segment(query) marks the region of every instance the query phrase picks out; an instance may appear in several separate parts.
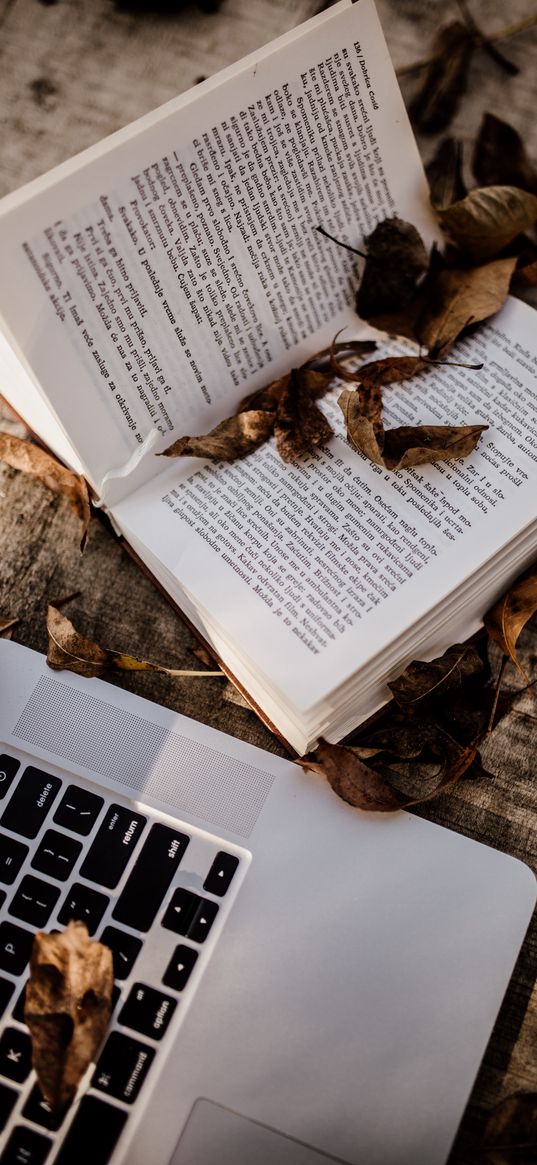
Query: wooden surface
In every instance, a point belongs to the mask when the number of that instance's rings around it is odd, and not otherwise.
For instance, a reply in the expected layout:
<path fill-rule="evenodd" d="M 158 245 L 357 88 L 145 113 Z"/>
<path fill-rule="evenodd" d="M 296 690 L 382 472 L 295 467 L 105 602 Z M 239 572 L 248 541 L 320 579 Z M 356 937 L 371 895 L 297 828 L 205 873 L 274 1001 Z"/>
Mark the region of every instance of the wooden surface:
<path fill-rule="evenodd" d="M 324 5 L 313 0 L 225 0 L 218 13 L 209 16 L 192 4 L 173 17 L 118 11 L 111 0 L 0 0 L 0 193 L 8 191 L 303 20 Z M 80 629 L 106 646 L 142 655 L 176 667 L 196 666 L 191 635 L 102 524 L 93 519 L 87 550 L 82 558 L 77 549 L 77 524 L 65 501 L 0 464 L 0 613 L 21 616 L 13 638 L 40 651 L 47 647 L 44 618 L 47 601 L 80 590 L 69 610 Z M 537 720 L 534 696 L 526 693 L 496 731 L 483 751 L 486 768 L 495 774 L 494 780 L 461 783 L 454 793 L 428 805 L 427 817 L 503 850 L 537 868 L 534 758 L 537 752 Z M 534 986 L 536 926 L 528 934 L 460 1130 L 449 1165 L 474 1165 L 481 1160 L 480 1137 L 487 1111 L 500 1099 L 518 1090 L 537 1090 L 536 1044 L 537 998 Z M 481 52 L 471 65 L 468 93 L 454 124 L 454 131 L 470 145 L 485 109 L 494 111 L 515 123 L 537 159 L 537 124 L 532 83 L 536 38 L 535 26 L 502 44 L 522 72 L 515 78 L 505 75 Z M 250 711 L 223 698 L 224 681 L 175 679 L 146 674 L 129 674 L 112 681 L 277 753 L 281 747 Z M 458 15 L 457 4 L 409 0 L 379 0 L 379 9 L 395 64 L 400 68 L 427 55 L 431 37 L 440 24 Z M 533 14 L 531 0 L 511 0 L 510 5 L 472 0 L 472 12 L 490 34 Z M 524 659 L 532 675 L 537 676 L 537 634 L 531 628 L 524 635 Z M 411 72 L 401 79 L 406 99 L 413 93 L 420 74 Z M 425 160 L 431 155 L 435 140 L 419 139 Z M 4 425 L 21 431 L 7 418 Z"/>

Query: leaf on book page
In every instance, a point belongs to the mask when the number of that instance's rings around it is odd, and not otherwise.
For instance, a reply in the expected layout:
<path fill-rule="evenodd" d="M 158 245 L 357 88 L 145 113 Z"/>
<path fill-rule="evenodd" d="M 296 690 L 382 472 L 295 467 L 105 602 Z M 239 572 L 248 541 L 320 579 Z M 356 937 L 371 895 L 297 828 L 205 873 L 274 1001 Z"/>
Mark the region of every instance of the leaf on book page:
<path fill-rule="evenodd" d="M 440 359 L 447 353 L 461 333 L 469 326 L 480 322 L 499 311 L 507 297 L 510 282 L 517 260 L 512 257 L 492 261 L 480 266 L 469 268 L 455 268 L 439 271 L 428 287 L 428 302 L 415 326 L 419 341 L 428 348 L 430 357 Z"/>
<path fill-rule="evenodd" d="M 519 577 L 513 585 L 484 616 L 484 625 L 490 637 L 499 645 L 501 649 L 515 664 L 521 673 L 525 675 L 517 656 L 516 645 L 522 629 L 537 609 L 537 568 L 533 566 Z"/>
<path fill-rule="evenodd" d="M 527 154 L 523 141 L 514 127 L 490 112 L 485 112 L 475 144 L 472 160 L 472 169 L 479 186 L 512 186 L 537 194 L 537 171 Z"/>
<path fill-rule="evenodd" d="M 11 638 L 12 629 L 21 621 L 19 617 L 4 616 L 0 614 L 0 638 L 7 639 Z"/>
<path fill-rule="evenodd" d="M 451 237 L 468 257 L 478 262 L 490 259 L 501 252 L 519 235 L 537 221 L 537 195 L 510 185 L 494 185 L 474 189 L 465 198 L 438 212 L 441 224 Z"/>
<path fill-rule="evenodd" d="M 395 700 L 403 708 L 410 708 L 431 697 L 442 697 L 460 688 L 470 680 L 483 675 L 486 671 L 485 664 L 481 655 L 471 642 L 451 645 L 443 655 L 429 662 L 412 661 L 398 678 L 388 684 Z"/>
<path fill-rule="evenodd" d="M 427 367 L 427 362 L 419 356 L 390 356 L 376 361 L 372 361 L 359 367 L 354 374 L 354 378 L 368 389 L 378 387 L 408 380 Z"/>
<path fill-rule="evenodd" d="M 483 1138 L 484 1161 L 490 1165 L 528 1165 L 537 1161 L 537 1092 L 518 1092 L 502 1101 L 491 1110 L 485 1128 Z"/>
<path fill-rule="evenodd" d="M 47 625 L 48 639 L 47 662 L 50 667 L 56 670 L 69 670 L 86 677 L 96 677 L 101 676 L 110 669 L 126 670 L 140 670 L 160 673 L 175 677 L 214 677 L 223 675 L 222 671 L 209 671 L 174 669 L 134 657 L 130 655 L 104 649 L 95 642 L 80 634 L 69 619 L 55 605 L 49 604 L 47 614 Z"/>
<path fill-rule="evenodd" d="M 90 517 L 90 505 L 87 484 L 83 476 L 79 476 L 70 471 L 42 448 L 16 436 L 0 432 L 0 459 L 12 467 L 33 477 L 50 490 L 65 495 L 82 524 L 81 551 L 86 543 Z"/>
<path fill-rule="evenodd" d="M 170 457 L 188 456 L 220 461 L 231 461 L 244 458 L 265 442 L 272 432 L 274 425 L 274 413 L 263 409 L 254 409 L 241 412 L 220 422 L 212 431 L 203 436 L 185 436 L 180 438 L 159 455 Z"/>
<path fill-rule="evenodd" d="M 363 356 L 375 350 L 378 347 L 376 341 L 368 340 L 362 340 L 340 341 L 334 340 L 331 345 L 317 352 L 305 362 L 303 368 L 311 368 L 316 363 L 330 359 L 337 355 L 342 355 L 346 352 L 350 358 L 359 355 Z"/>
<path fill-rule="evenodd" d="M 326 443 L 333 434 L 332 427 L 313 399 L 310 387 L 311 372 L 304 369 L 294 369 L 289 376 L 287 385 L 281 397 L 277 410 L 274 429 L 277 449 L 283 461 L 290 462 L 312 453 L 315 448 Z"/>
<path fill-rule="evenodd" d="M 368 402 L 373 398 L 362 391 L 344 390 L 338 399 L 347 427 L 348 438 L 352 446 L 373 462 L 389 470 L 397 470 L 412 466 L 468 456 L 475 448 L 482 432 L 487 429 L 488 425 L 458 426 L 403 426 L 384 431 L 379 407 L 380 389 L 375 388 L 374 406 L 368 415 Z"/>
<path fill-rule="evenodd" d="M 437 732 L 434 738 L 438 760 L 436 783 L 434 787 L 421 796 L 407 797 L 390 783 L 390 778 L 397 779 L 398 774 L 385 769 L 379 771 L 364 762 L 355 750 L 349 746 L 331 744 L 321 739 L 312 755 L 301 759 L 301 767 L 308 768 L 325 776 L 335 793 L 343 800 L 361 810 L 379 812 L 390 812 L 418 805 L 433 799 L 458 782 L 471 767 L 477 758 L 477 741 L 463 748 L 446 733 Z"/>
<path fill-rule="evenodd" d="M 432 48 L 431 59 L 418 92 L 411 103 L 409 112 L 411 119 L 416 127 L 426 133 L 440 132 L 448 126 L 456 112 L 466 89 L 469 66 L 476 42 L 474 31 L 460 21 L 454 21 L 440 30 L 434 40 Z"/>
<path fill-rule="evenodd" d="M 446 137 L 440 143 L 433 157 L 426 167 L 426 173 L 429 184 L 431 204 L 437 210 L 443 209 L 464 198 L 467 192 L 462 175 L 462 143 L 453 137 Z"/>
<path fill-rule="evenodd" d="M 32 1036 L 32 1060 L 43 1096 L 54 1111 L 61 1112 L 69 1104 L 86 1069 L 93 1060 L 105 1034 L 110 1018 L 114 975 L 112 952 L 100 942 L 90 939 L 85 924 L 73 920 L 62 933 L 39 933 L 35 935 L 30 963 L 30 975 L 26 989 L 24 1018 Z"/>
<path fill-rule="evenodd" d="M 429 264 L 428 253 L 419 233 L 413 225 L 393 216 L 380 222 L 366 239 L 367 257 L 364 270 L 356 298 L 356 310 L 365 321 L 382 313 L 401 309 L 412 297 L 418 281 L 427 271 Z"/>

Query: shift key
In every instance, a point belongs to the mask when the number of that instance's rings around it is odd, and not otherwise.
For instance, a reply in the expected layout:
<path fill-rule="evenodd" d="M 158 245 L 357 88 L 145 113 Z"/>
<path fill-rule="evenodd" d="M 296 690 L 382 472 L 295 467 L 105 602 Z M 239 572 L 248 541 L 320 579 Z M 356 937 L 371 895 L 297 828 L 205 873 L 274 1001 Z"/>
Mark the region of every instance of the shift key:
<path fill-rule="evenodd" d="M 80 870 L 82 877 L 112 889 L 117 885 L 140 838 L 147 819 L 146 817 L 134 812 L 129 807 L 113 804 L 109 808 Z"/>
<path fill-rule="evenodd" d="M 189 841 L 188 837 L 159 822 L 153 825 L 133 870 L 129 877 L 113 912 L 114 919 L 132 928 L 143 932 L 149 929 L 153 922 L 176 870 L 186 850 Z"/>

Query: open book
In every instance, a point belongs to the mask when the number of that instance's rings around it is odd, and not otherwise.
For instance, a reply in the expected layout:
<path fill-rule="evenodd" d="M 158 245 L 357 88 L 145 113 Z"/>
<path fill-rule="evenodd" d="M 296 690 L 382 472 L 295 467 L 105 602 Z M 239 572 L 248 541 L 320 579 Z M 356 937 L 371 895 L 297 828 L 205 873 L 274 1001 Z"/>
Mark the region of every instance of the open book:
<path fill-rule="evenodd" d="M 395 214 L 415 224 L 429 243 L 435 236 L 427 185 L 372 1 L 344 2 L 5 199 L 0 207 L 1 392 L 46 444 L 87 479 L 116 528 L 281 736 L 301 754 L 321 735 L 338 741 L 390 696 L 386 684 L 412 658 L 430 658 L 475 630 L 485 609 L 536 552 L 537 531 L 534 470 L 537 459 L 537 335 L 531 310 L 512 299 L 494 320 L 458 344 L 452 358 L 484 362 L 483 371 L 436 367 L 385 395 L 387 424 L 489 423 L 476 452 L 467 459 L 388 474 L 349 448 L 334 394 L 322 401 L 337 435 L 304 461 L 284 465 L 270 442 L 239 463 L 207 465 L 193 458 L 170 461 L 156 456 L 183 434 L 204 433 L 233 411 L 243 397 L 323 348 L 341 328 L 355 338 L 362 327 L 353 309 L 357 259 L 316 233 L 317 224 L 355 246 L 386 216 Z M 391 339 L 385 352 L 410 350 Z"/>

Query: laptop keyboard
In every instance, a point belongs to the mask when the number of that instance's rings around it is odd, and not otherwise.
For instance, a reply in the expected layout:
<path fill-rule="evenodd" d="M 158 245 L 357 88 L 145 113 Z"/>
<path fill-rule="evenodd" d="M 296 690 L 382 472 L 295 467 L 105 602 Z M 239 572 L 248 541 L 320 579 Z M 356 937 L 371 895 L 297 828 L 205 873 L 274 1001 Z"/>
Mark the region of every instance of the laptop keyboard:
<path fill-rule="evenodd" d="M 227 842 L 87 782 L 58 775 L 50 766 L 27 762 L 11 753 L 0 751 L 0 1165 L 107 1165 L 158 1059 L 160 1049 L 174 1039 L 247 869 L 249 854 Z M 78 1097 L 59 1119 L 43 1099 L 31 1063 L 31 1041 L 24 1019 L 24 993 L 35 930 L 61 929 L 72 919 L 82 920 L 90 933 L 112 949 L 115 977 L 112 1019 L 96 1065 L 91 1068 Z"/>

